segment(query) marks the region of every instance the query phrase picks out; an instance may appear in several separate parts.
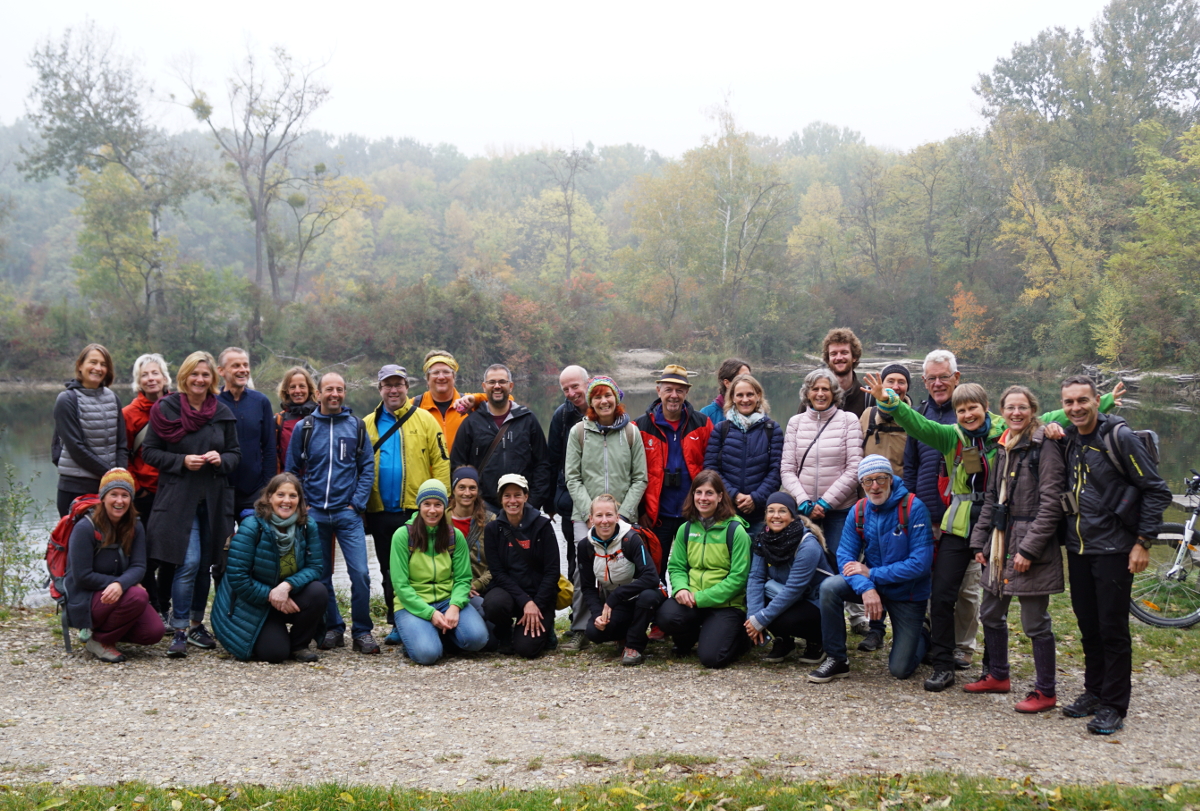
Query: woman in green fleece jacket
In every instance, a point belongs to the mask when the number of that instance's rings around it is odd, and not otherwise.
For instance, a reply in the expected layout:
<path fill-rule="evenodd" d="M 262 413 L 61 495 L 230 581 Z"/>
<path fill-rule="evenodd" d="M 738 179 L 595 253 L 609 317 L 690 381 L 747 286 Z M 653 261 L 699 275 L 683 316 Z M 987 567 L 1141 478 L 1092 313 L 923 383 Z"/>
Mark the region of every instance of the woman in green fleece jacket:
<path fill-rule="evenodd" d="M 685 521 L 675 537 L 667 567 L 669 583 L 673 594 L 657 611 L 657 624 L 674 639 L 674 655 L 685 655 L 695 645 L 701 664 L 711 668 L 722 668 L 734 662 L 750 645 L 742 627 L 746 618 L 745 595 L 750 565 L 750 541 L 745 520 L 737 516 L 731 499 L 718 472 L 705 470 L 695 477 L 683 506 Z"/>
<path fill-rule="evenodd" d="M 437 479 L 429 479 L 420 486 L 417 497 L 418 511 L 408 523 L 396 531 L 392 541 L 391 575 L 395 593 L 401 605 L 394 618 L 408 657 L 419 665 L 433 664 L 441 657 L 446 641 L 462 650 L 477 651 L 487 645 L 488 632 L 482 617 L 469 603 L 472 575 L 469 549 L 462 534 L 453 525 L 447 512 L 448 496 L 445 484 Z"/>

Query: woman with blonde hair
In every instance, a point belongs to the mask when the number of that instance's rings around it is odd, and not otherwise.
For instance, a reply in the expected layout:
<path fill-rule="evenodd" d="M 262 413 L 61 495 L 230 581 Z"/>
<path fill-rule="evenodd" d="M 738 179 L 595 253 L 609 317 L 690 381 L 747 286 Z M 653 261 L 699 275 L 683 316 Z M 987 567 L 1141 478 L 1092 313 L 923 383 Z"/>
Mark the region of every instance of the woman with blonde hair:
<path fill-rule="evenodd" d="M 710 436 L 705 456 L 705 468 L 715 470 L 720 474 L 738 512 L 749 524 L 748 532 L 753 539 L 764 528 L 767 499 L 780 488 L 781 481 L 780 470 L 784 441 L 784 430 L 769 416 L 770 408 L 761 385 L 752 375 L 737 375 L 729 384 L 725 419 L 716 426 Z"/>
<path fill-rule="evenodd" d="M 275 414 L 276 436 L 277 470 L 282 471 L 286 468 L 287 451 L 294 428 L 297 423 L 316 409 L 316 383 L 311 373 L 303 366 L 293 366 L 284 373 L 278 388 L 279 403 L 281 410 Z"/>

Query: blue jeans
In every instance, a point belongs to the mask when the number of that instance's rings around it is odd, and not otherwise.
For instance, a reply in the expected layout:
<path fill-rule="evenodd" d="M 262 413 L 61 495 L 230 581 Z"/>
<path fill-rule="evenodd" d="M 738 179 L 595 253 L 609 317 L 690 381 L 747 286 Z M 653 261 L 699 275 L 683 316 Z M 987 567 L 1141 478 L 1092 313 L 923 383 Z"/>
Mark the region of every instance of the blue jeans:
<path fill-rule="evenodd" d="M 432 665 L 443 655 L 443 632 L 435 628 L 431 621 L 420 618 L 406 610 L 400 609 L 395 613 L 394 620 L 409 658 L 417 664 Z M 478 651 L 488 643 L 489 635 L 484 619 L 470 603 L 460 609 L 458 626 L 448 633 L 457 647 L 469 651 Z M 444 600 L 430 605 L 436 610 L 444 613 L 449 608 L 449 600 Z"/>
<path fill-rule="evenodd" d="M 370 615 L 370 584 L 365 535 L 362 519 L 351 507 L 327 511 L 310 508 L 309 513 L 316 523 L 322 547 L 324 568 L 322 580 L 328 592 L 328 604 L 326 614 L 326 626 L 329 631 L 344 632 L 346 626 L 338 608 L 333 585 L 333 540 L 335 536 L 344 558 L 351 587 L 352 637 L 357 638 L 372 631 L 373 625 Z"/>
<path fill-rule="evenodd" d="M 206 507 L 202 504 L 193 519 L 184 562 L 177 567 L 171 591 L 171 599 L 172 607 L 170 621 L 173 630 L 185 629 L 189 627 L 189 619 L 203 621 L 204 607 L 200 608 L 199 615 L 191 608 L 198 578 L 201 574 L 201 565 L 208 539 L 207 514 Z M 206 570 L 202 573 L 206 583 L 210 573 Z"/>
<path fill-rule="evenodd" d="M 893 637 L 889 660 L 889 671 L 896 678 L 905 679 L 912 675 L 925 655 L 929 641 L 923 627 L 926 601 L 907 601 L 882 598 L 883 607 L 892 619 Z M 844 603 L 848 602 L 862 604 L 861 598 L 841 575 L 825 579 L 820 589 L 822 635 L 825 651 L 830 657 L 843 661 L 847 661 Z"/>
<path fill-rule="evenodd" d="M 837 551 L 845 524 L 851 509 L 830 509 L 825 511 L 824 517 L 818 523 L 822 530 L 829 550 L 836 558 Z"/>

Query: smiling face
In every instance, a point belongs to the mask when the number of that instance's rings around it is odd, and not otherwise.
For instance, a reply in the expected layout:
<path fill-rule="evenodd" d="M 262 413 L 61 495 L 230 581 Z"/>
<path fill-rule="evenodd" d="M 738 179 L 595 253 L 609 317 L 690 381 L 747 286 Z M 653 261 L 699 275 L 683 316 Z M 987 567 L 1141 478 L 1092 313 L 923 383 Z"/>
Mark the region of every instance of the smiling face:
<path fill-rule="evenodd" d="M 1017 434 L 1023 432 L 1030 424 L 1032 417 L 1032 408 L 1028 398 L 1025 394 L 1018 392 L 1013 392 L 1006 397 L 1001 408 L 1001 413 L 1010 429 Z"/>
<path fill-rule="evenodd" d="M 611 539 L 617 528 L 619 519 L 616 507 L 612 501 L 606 500 L 595 502 L 592 506 L 590 515 L 593 523 L 593 527 L 598 538 L 606 541 Z"/>
<path fill-rule="evenodd" d="M 955 408 L 959 425 L 965 430 L 970 431 L 976 430 L 982 427 L 985 423 L 987 413 L 986 408 L 983 404 L 976 402 L 965 402 Z"/>
<path fill-rule="evenodd" d="M 218 372 L 223 379 L 226 390 L 235 393 L 243 391 L 247 386 L 251 377 L 249 357 L 245 354 L 240 352 L 226 352 L 222 364 L 218 368 Z"/>
<path fill-rule="evenodd" d="M 146 361 L 139 371 L 138 386 L 145 397 L 150 400 L 155 400 L 163 393 L 166 380 L 157 362 Z"/>
<path fill-rule="evenodd" d="M 517 484 L 506 484 L 500 495 L 501 505 L 511 524 L 518 524 L 524 512 L 525 505 L 528 499 L 528 494 Z"/>
<path fill-rule="evenodd" d="M 661 401 L 664 414 L 669 420 L 674 421 L 678 419 L 682 413 L 683 405 L 687 399 L 690 387 L 677 383 L 657 383 L 656 390 Z"/>
<path fill-rule="evenodd" d="M 941 405 L 949 401 L 960 380 L 960 372 L 951 372 L 949 363 L 934 362 L 926 364 L 923 374 L 923 381 L 927 390 L 932 398 L 937 404 Z"/>
<path fill-rule="evenodd" d="M 790 511 L 782 504 L 771 504 L 767 506 L 765 518 L 767 528 L 771 531 L 776 533 L 781 532 L 795 520 Z"/>
<path fill-rule="evenodd" d="M 284 482 L 270 495 L 269 501 L 272 512 L 281 519 L 290 518 L 298 508 L 300 496 L 294 485 L 290 482 Z"/>
<path fill-rule="evenodd" d="M 108 365 L 102 353 L 94 349 L 89 351 L 77 368 L 77 375 L 84 387 L 89 388 L 98 388 L 103 385 L 108 373 Z"/>
<path fill-rule="evenodd" d="M 733 393 L 733 404 L 741 416 L 749 416 L 758 410 L 761 401 L 759 396 L 752 385 L 749 382 L 743 381 L 737 384 Z"/>
<path fill-rule="evenodd" d="M 312 397 L 314 393 L 310 392 L 308 382 L 303 374 L 294 374 L 286 387 L 289 402 L 295 405 L 302 405 L 307 402 Z"/>
<path fill-rule="evenodd" d="M 318 394 L 318 401 L 322 415 L 332 415 L 340 413 L 345 397 L 345 383 L 343 378 L 335 373 L 328 373 L 322 377 Z"/>
<path fill-rule="evenodd" d="M 883 384 L 885 388 L 890 388 L 902 399 L 906 396 L 908 388 L 908 378 L 897 372 L 893 372 L 883 379 Z"/>
<path fill-rule="evenodd" d="M 432 365 L 426 372 L 426 382 L 436 402 L 445 402 L 452 399 L 455 390 L 456 376 L 454 371 L 448 364 L 438 362 Z"/>
<path fill-rule="evenodd" d="M 602 424 L 611 424 L 615 418 L 618 401 L 616 396 L 610 387 L 597 385 L 593 390 L 591 401 L 591 406 Z"/>
<path fill-rule="evenodd" d="M 407 401 L 409 386 L 407 378 L 398 375 L 394 375 L 379 383 L 379 387 L 384 405 L 390 411 L 394 412 L 403 406 Z"/>
<path fill-rule="evenodd" d="M 869 501 L 874 505 L 880 505 L 888 501 L 894 477 L 885 473 L 876 473 L 862 479 L 860 483 L 863 487 Z"/>
<path fill-rule="evenodd" d="M 1081 434 L 1089 434 L 1093 432 L 1098 421 L 1099 405 L 1099 400 L 1094 390 L 1085 384 L 1075 384 L 1062 388 L 1061 395 L 1063 408 L 1068 418 Z"/>
<path fill-rule="evenodd" d="M 848 344 L 839 344 L 835 343 L 828 346 L 828 366 L 838 377 L 845 377 L 852 374 L 854 366 L 852 347 Z"/>
<path fill-rule="evenodd" d="M 494 369 L 488 372 L 483 383 L 484 391 L 488 399 L 489 406 L 499 411 L 507 408 L 507 404 L 513 388 L 513 383 L 506 372 L 502 369 Z"/>
<path fill-rule="evenodd" d="M 820 412 L 829 408 L 834 401 L 834 395 L 829 380 L 823 377 L 819 377 L 810 385 L 807 395 L 809 406 L 816 411 Z"/>
<path fill-rule="evenodd" d="M 214 379 L 214 371 L 205 360 L 197 363 L 186 379 L 186 393 L 190 399 L 203 399 L 208 395 Z"/>
<path fill-rule="evenodd" d="M 131 495 L 122 487 L 115 487 L 106 493 L 102 501 L 107 515 L 111 523 L 115 524 L 121 520 L 128 511 L 131 503 Z"/>
<path fill-rule="evenodd" d="M 445 511 L 445 507 L 440 499 L 434 498 L 429 498 L 424 500 L 420 503 L 419 508 L 422 520 L 428 527 L 435 527 L 442 521 Z"/>
<path fill-rule="evenodd" d="M 696 487 L 692 493 L 693 503 L 696 509 L 703 518 L 709 518 L 714 515 L 719 505 L 720 501 L 719 495 L 713 486 L 706 484 L 701 484 Z"/>
<path fill-rule="evenodd" d="M 560 374 L 560 387 L 566 399 L 577 409 L 581 411 L 585 410 L 587 405 L 586 396 L 587 381 L 583 376 L 575 371 L 579 367 L 569 367 Z"/>

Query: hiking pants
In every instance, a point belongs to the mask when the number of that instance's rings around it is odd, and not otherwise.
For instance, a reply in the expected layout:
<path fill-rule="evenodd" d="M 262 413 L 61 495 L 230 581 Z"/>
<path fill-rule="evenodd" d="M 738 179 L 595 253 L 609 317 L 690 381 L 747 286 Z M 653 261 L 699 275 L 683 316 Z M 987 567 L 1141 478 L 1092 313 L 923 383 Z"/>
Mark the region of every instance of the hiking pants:
<path fill-rule="evenodd" d="M 1125 718 L 1130 701 L 1132 652 L 1129 624 L 1129 608 L 1133 576 L 1128 570 L 1128 553 L 1085 555 L 1068 552 L 1067 556 L 1072 607 L 1078 623 L 1085 660 L 1084 689 L 1098 697 L 1102 706 L 1113 707 Z"/>
<path fill-rule="evenodd" d="M 104 645 L 113 645 L 120 641 L 138 645 L 153 645 L 161 641 L 166 632 L 162 620 L 150 604 L 147 592 L 138 584 L 122 594 L 121 598 L 114 604 L 106 604 L 101 601 L 101 591 L 94 592 L 91 603 L 92 623 L 92 637 Z"/>
<path fill-rule="evenodd" d="M 674 599 L 666 599 L 657 612 L 657 623 L 665 633 L 671 636 L 677 653 L 686 653 L 695 645 L 701 664 L 709 668 L 722 668 L 731 664 L 749 649 L 750 643 L 744 628 L 746 615 L 744 610 L 730 607 L 716 608 L 700 608 L 683 606 Z"/>
<path fill-rule="evenodd" d="M 644 589 L 635 600 L 621 602 L 611 607 L 610 620 L 605 628 L 597 629 L 594 623 L 594 617 L 589 617 L 585 633 L 588 639 L 594 643 L 624 640 L 624 646 L 643 653 L 647 644 L 647 630 L 659 607 L 666 598 L 659 589 Z"/>
<path fill-rule="evenodd" d="M 253 648 L 253 659 L 278 664 L 289 658 L 294 651 L 306 649 L 315 637 L 323 622 L 328 595 L 324 584 L 319 581 L 311 581 L 299 590 L 293 590 L 289 596 L 301 610 L 297 613 L 286 614 L 269 605 L 266 619 Z"/>
<path fill-rule="evenodd" d="M 555 609 L 552 603 L 549 607 L 541 607 L 542 611 L 543 632 L 539 635 L 533 636 L 526 634 L 523 626 L 516 625 L 514 621 L 522 616 L 523 609 L 506 590 L 498 586 L 492 586 L 485 595 L 483 601 L 484 619 L 494 626 L 497 639 L 502 646 L 509 641 L 515 653 L 527 659 L 536 658 L 550 644 L 550 640 L 554 635 Z"/>

